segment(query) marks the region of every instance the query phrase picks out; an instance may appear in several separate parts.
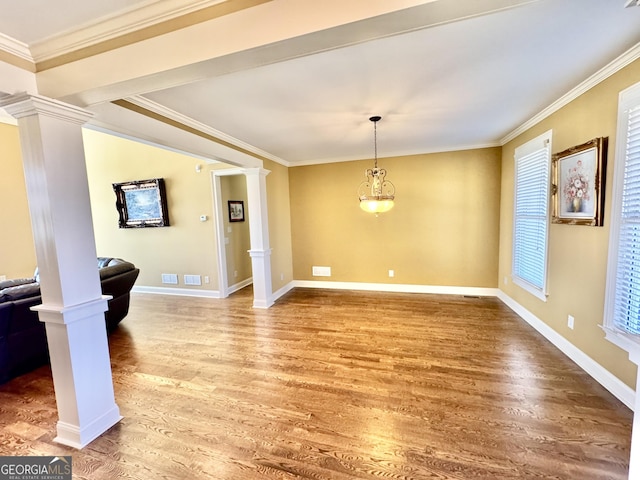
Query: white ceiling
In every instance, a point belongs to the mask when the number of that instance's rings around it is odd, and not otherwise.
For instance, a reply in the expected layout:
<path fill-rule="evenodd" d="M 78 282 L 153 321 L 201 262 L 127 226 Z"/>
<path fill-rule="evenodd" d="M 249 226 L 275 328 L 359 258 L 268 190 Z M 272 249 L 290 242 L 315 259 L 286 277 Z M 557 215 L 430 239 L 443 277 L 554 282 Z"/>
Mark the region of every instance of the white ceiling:
<path fill-rule="evenodd" d="M 157 0 L 95 0 L 89 1 L 67 0 L 19 0 L 21 1 L 1 0 L 0 5 L 0 32 L 26 44 L 32 45 L 59 34 L 70 31 L 92 23 L 97 19 L 111 16 L 121 12 L 130 10 L 136 6 L 152 3 Z"/>
<path fill-rule="evenodd" d="M 373 156 L 371 114 L 384 117 L 378 125 L 379 157 L 496 145 L 514 130 L 573 88 L 640 42 L 640 7 L 624 8 L 625 0 L 539 0 L 515 8 L 355 44 L 281 62 L 249 68 L 175 87 L 144 93 L 142 100 L 149 100 L 224 133 L 280 159 L 289 165 L 368 158 Z M 87 24 L 104 15 L 113 15 L 121 9 L 154 2 L 125 0 L 93 0 L 85 3 L 74 0 L 0 0 L 0 32 L 31 45 L 81 24 Z"/>

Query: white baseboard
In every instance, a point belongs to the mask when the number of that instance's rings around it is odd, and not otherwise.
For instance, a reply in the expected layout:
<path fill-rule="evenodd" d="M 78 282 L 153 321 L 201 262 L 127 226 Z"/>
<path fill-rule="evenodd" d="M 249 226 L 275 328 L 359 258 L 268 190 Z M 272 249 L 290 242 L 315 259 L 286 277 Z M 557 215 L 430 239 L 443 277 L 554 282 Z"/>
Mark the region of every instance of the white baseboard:
<path fill-rule="evenodd" d="M 365 283 L 353 282 L 310 281 L 299 280 L 292 281 L 293 287 L 334 289 L 351 290 L 376 291 L 403 293 L 419 293 L 442 294 L 464 295 L 481 296 L 497 296 L 499 291 L 497 288 L 469 287 L 448 286 L 426 285 L 400 284 Z"/>
<path fill-rule="evenodd" d="M 629 408 L 634 410 L 636 392 L 587 355 L 533 314 L 503 292 L 499 290 L 498 298 L 549 341 L 593 378 Z"/>
<path fill-rule="evenodd" d="M 228 288 L 228 293 L 229 295 L 238 291 L 253 283 L 253 279 L 254 278 L 250 277 L 248 279 L 244 280 L 233 285 Z"/>
<path fill-rule="evenodd" d="M 293 280 L 272 294 L 271 298 L 272 304 L 295 287 Z"/>
<path fill-rule="evenodd" d="M 135 293 L 143 293 L 158 294 L 171 295 L 186 296 L 212 298 L 220 298 L 220 292 L 216 290 L 203 290 L 180 288 L 159 287 L 141 286 L 134 286 L 131 291 Z"/>

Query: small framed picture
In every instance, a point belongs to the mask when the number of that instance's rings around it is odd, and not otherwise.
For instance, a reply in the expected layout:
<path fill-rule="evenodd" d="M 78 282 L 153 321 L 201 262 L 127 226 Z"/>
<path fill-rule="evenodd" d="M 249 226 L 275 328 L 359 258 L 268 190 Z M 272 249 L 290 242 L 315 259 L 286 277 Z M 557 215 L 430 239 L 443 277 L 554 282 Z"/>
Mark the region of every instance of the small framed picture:
<path fill-rule="evenodd" d="M 169 226 L 169 221 L 164 178 L 125 182 L 112 184 L 116 197 L 116 206 L 119 217 L 119 228 L 129 228 L 160 227 Z"/>
<path fill-rule="evenodd" d="M 245 221 L 244 208 L 244 201 L 229 200 L 228 202 L 229 218 L 229 222 L 241 222 Z"/>
<path fill-rule="evenodd" d="M 601 137 L 552 155 L 552 170 L 553 178 L 552 182 L 553 209 L 552 222 L 578 225 L 603 226 L 603 220 L 608 137 Z"/>

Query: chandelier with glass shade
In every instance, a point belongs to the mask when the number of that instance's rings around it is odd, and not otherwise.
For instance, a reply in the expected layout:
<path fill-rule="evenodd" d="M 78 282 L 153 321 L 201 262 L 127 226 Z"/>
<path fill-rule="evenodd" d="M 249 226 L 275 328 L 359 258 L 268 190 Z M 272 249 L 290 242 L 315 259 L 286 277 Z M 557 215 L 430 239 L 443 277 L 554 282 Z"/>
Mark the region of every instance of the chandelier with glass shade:
<path fill-rule="evenodd" d="M 381 120 L 382 116 L 373 116 L 369 119 L 374 125 L 374 168 L 366 169 L 365 174 L 366 180 L 361 183 L 358 188 L 358 193 L 361 209 L 366 212 L 378 214 L 386 212 L 392 209 L 394 205 L 395 186 L 386 178 L 387 170 L 378 167 L 377 150 L 377 122 Z"/>

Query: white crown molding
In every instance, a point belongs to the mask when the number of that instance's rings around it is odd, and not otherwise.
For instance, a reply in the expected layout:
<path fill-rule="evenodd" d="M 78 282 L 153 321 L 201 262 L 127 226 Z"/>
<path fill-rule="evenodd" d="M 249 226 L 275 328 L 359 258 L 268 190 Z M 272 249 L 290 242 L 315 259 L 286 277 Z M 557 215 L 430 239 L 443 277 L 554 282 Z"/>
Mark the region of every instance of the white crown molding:
<path fill-rule="evenodd" d="M 491 142 L 491 143 L 468 145 L 462 145 L 451 147 L 444 147 L 422 150 L 418 152 L 413 152 L 403 151 L 388 153 L 383 157 L 378 157 L 378 160 L 383 160 L 389 158 L 412 156 L 462 151 L 498 147 L 503 146 L 498 142 Z M 351 156 L 349 157 L 342 157 L 308 160 L 296 162 L 288 162 L 284 165 L 288 167 L 308 166 L 313 165 L 348 162 L 355 161 L 368 160 L 371 158 L 364 158 L 361 156 Z"/>
<path fill-rule="evenodd" d="M 138 132 L 134 132 L 122 127 L 92 119 L 84 125 L 83 128 L 99 132 L 140 143 L 194 158 L 203 161 L 208 164 L 224 163 L 224 160 L 210 156 L 200 155 L 196 153 L 177 148 L 173 148 L 159 143 L 143 136 Z M 0 108 L 0 122 L 3 121 L 2 115 L 2 111 Z M 8 121 L 4 123 L 10 123 Z"/>
<path fill-rule="evenodd" d="M 614 60 L 574 88 L 547 107 L 536 115 L 508 134 L 500 140 L 500 145 L 504 145 L 542 121 L 574 100 L 578 97 L 636 60 L 640 57 L 640 42 Z"/>
<path fill-rule="evenodd" d="M 7 124 L 15 126 L 18 124 L 16 119 L 12 116 L 7 113 L 4 109 L 0 108 L 0 123 Z"/>
<path fill-rule="evenodd" d="M 37 63 L 84 48 L 158 24 L 223 2 L 228 0 L 164 0 L 160 2 L 154 0 L 150 0 L 141 6 L 139 5 L 112 15 L 106 16 L 62 33 L 47 38 L 31 44 L 31 54 Z"/>
<path fill-rule="evenodd" d="M 368 160 L 359 156 L 333 158 L 295 162 L 288 161 L 274 155 L 216 129 L 185 115 L 164 106 L 141 95 L 135 95 L 124 99 L 130 103 L 194 129 L 206 134 L 217 138 L 237 147 L 287 167 L 307 166 L 314 165 Z M 427 154 L 500 147 L 501 143 L 493 142 L 492 143 L 446 147 L 417 152 L 395 152 L 379 159 L 407 156 L 411 156 Z M 91 122 L 94 126 L 97 122 Z"/>
<path fill-rule="evenodd" d="M 192 118 L 182 114 L 144 97 L 138 95 L 125 98 L 126 101 L 187 126 L 195 129 L 205 134 L 217 138 L 237 147 L 285 166 L 290 166 L 290 163 L 276 156 L 209 126 Z"/>
<path fill-rule="evenodd" d="M 4 34 L 0 33 L 0 50 L 20 58 L 29 62 L 34 63 L 34 59 L 28 45 Z"/>

